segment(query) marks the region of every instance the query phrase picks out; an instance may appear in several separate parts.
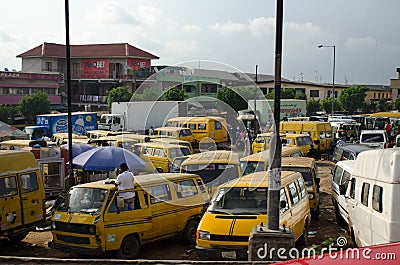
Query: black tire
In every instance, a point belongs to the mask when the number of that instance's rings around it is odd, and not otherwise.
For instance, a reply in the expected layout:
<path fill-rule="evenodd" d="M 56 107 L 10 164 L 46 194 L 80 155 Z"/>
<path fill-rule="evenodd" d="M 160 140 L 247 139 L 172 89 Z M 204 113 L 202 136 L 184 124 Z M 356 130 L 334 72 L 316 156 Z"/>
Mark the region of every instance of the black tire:
<path fill-rule="evenodd" d="M 137 238 L 132 235 L 127 235 L 123 240 L 121 244 L 120 248 L 116 253 L 116 257 L 122 259 L 135 259 L 138 255 L 140 248 L 140 244 Z"/>
<path fill-rule="evenodd" d="M 19 243 L 27 236 L 28 232 L 24 232 L 19 234 L 18 234 L 12 237 L 10 237 L 10 239 L 9 244 L 11 245 L 15 245 Z"/>
<path fill-rule="evenodd" d="M 187 224 L 183 234 L 183 238 L 186 243 L 193 245 L 196 243 L 196 233 L 198 225 L 198 222 L 194 220 L 190 220 Z"/>
<path fill-rule="evenodd" d="M 311 212 L 312 220 L 315 221 L 319 220 L 320 210 L 319 204 L 316 210 Z"/>

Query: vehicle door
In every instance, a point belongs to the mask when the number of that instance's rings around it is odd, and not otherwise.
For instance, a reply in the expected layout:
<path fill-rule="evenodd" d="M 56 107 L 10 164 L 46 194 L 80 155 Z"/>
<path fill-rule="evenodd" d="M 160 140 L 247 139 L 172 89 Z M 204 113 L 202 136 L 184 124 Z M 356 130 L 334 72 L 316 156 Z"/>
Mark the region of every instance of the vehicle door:
<path fill-rule="evenodd" d="M 23 221 L 24 224 L 27 224 L 42 220 L 44 219 L 44 199 L 45 194 L 44 193 L 43 186 L 40 174 L 36 171 L 31 172 L 19 174 L 19 181 L 21 196 L 22 203 Z"/>
<path fill-rule="evenodd" d="M 215 142 L 223 142 L 225 140 L 224 137 L 223 126 L 221 122 L 216 120 L 214 122 L 214 138 Z"/>
<path fill-rule="evenodd" d="M 145 199 L 143 191 L 135 189 L 135 206 L 133 210 L 126 208 L 117 208 L 117 199 L 120 192 L 116 192 L 105 210 L 104 217 L 104 234 L 106 245 L 106 250 L 114 250 L 119 248 L 122 241 L 125 236 L 132 233 L 140 233 L 143 235 L 141 239 L 146 238 L 147 232 L 152 230 L 152 218 L 148 200 Z"/>
<path fill-rule="evenodd" d="M 338 208 L 342 217 L 347 221 L 348 221 L 348 206 L 347 201 L 348 199 L 346 195 L 339 195 L 338 198 Z M 347 193 L 348 188 L 350 185 L 351 178 L 351 174 L 348 171 L 344 170 L 343 169 L 343 174 L 341 179 L 340 181 L 340 185 L 344 185 L 346 191 Z"/>
<path fill-rule="evenodd" d="M 294 233 L 296 239 L 301 235 L 303 231 L 302 218 L 304 216 L 302 204 L 301 199 L 301 195 L 299 192 L 296 184 L 294 180 L 287 185 L 287 188 L 288 192 L 291 208 L 290 206 L 289 212 L 290 210 L 290 216 L 291 216 L 288 221 L 288 224 Z"/>
<path fill-rule="evenodd" d="M 21 226 L 23 223 L 23 218 L 20 199 L 20 195 L 18 190 L 17 181 L 17 175 L 8 175 L 10 176 L 0 177 L 0 205 L 2 205 L 0 213 L 0 232 Z"/>
<path fill-rule="evenodd" d="M 161 168 L 162 172 L 169 172 L 169 163 L 167 155 L 168 149 L 158 148 L 154 148 L 154 149 L 150 157 L 151 160 L 156 169 L 160 170 Z"/>

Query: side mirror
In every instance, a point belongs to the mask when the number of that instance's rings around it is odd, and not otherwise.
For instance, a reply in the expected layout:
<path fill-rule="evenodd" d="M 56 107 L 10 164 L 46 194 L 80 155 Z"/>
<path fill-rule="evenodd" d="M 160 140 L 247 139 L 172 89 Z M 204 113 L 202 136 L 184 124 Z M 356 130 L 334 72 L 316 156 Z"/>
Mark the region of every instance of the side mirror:
<path fill-rule="evenodd" d="M 344 184 L 340 184 L 342 185 L 339 185 L 339 191 L 340 195 L 345 195 L 346 191 L 346 188 Z"/>
<path fill-rule="evenodd" d="M 287 202 L 283 200 L 281 201 L 280 202 L 280 208 L 283 209 L 287 207 Z"/>
<path fill-rule="evenodd" d="M 118 196 L 117 199 L 117 208 L 120 209 L 124 208 L 124 197 L 120 196 Z"/>
<path fill-rule="evenodd" d="M 157 168 L 157 172 L 159 173 L 163 173 L 163 169 L 161 168 Z"/>

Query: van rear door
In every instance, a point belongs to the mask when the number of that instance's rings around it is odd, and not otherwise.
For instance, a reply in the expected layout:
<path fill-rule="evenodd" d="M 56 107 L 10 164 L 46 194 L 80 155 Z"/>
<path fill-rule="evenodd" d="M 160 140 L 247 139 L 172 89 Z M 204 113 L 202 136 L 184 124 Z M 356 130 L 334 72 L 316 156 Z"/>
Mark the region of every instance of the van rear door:
<path fill-rule="evenodd" d="M 7 230 L 21 226 L 23 218 L 22 219 L 21 205 L 20 200 L 17 183 L 17 179 L 15 175 L 11 176 L 0 177 L 0 205 L 2 205 L 2 208 L 0 212 L 1 222 L 0 230 L 2 235 L 5 230 Z"/>

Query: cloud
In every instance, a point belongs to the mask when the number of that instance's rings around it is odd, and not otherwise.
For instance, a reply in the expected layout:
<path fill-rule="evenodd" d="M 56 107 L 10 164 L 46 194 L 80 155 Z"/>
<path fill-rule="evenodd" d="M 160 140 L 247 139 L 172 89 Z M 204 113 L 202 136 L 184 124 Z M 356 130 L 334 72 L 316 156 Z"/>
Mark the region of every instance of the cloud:
<path fill-rule="evenodd" d="M 214 24 L 215 25 L 210 26 L 210 29 L 225 35 L 229 35 L 229 34 L 242 32 L 246 30 L 247 29 L 247 25 L 242 23 L 227 22 L 222 24 L 218 23 Z"/>
<path fill-rule="evenodd" d="M 346 48 L 352 51 L 358 51 L 368 49 L 368 50 L 375 49 L 377 45 L 377 40 L 376 40 L 373 38 L 368 36 L 366 37 L 360 38 L 350 37 L 346 40 L 345 45 Z"/>
<path fill-rule="evenodd" d="M 265 17 L 260 17 L 249 20 L 249 24 L 248 27 L 252 35 L 258 38 L 273 36 L 274 32 L 275 23 L 275 19 L 274 18 L 270 18 L 266 19 Z"/>
<path fill-rule="evenodd" d="M 201 31 L 201 28 L 199 26 L 195 25 L 185 25 L 184 27 L 184 31 L 188 33 L 196 32 Z"/>
<path fill-rule="evenodd" d="M 2 31 L 0 31 L 0 40 L 6 42 L 10 42 L 15 40 L 15 38 L 6 32 Z"/>
<path fill-rule="evenodd" d="M 86 20 L 90 21 L 95 23 L 102 22 L 107 25 L 110 25 L 110 23 L 133 24 L 138 24 L 139 21 L 135 18 L 135 14 L 130 11 L 126 7 L 114 2 L 104 2 L 97 6 L 94 11 L 92 10 L 87 10 L 86 15 Z"/>

